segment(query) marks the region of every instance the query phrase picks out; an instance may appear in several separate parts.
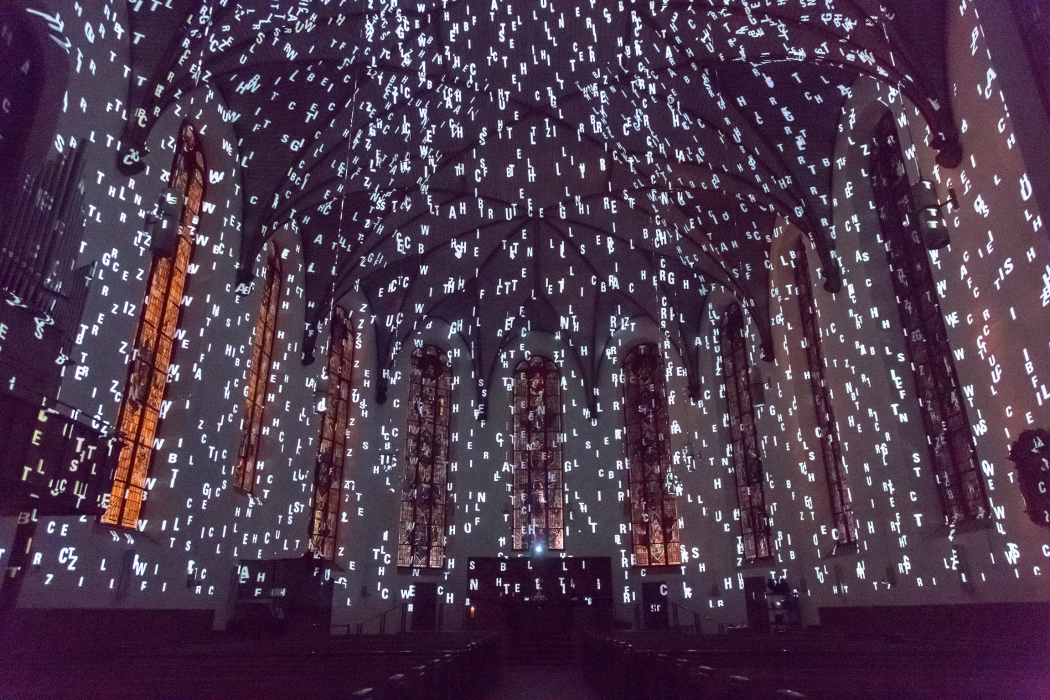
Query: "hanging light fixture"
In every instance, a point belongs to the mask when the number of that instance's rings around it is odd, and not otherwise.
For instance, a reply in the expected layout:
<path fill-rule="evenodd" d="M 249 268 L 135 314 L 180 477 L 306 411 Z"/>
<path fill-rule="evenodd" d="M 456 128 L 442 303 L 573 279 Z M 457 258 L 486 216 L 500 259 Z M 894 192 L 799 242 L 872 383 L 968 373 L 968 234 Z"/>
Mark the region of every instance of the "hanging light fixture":
<path fill-rule="evenodd" d="M 750 386 L 752 403 L 756 408 L 764 406 L 766 402 L 765 395 L 765 391 L 767 387 L 767 381 L 763 378 L 760 370 L 756 366 L 752 370 L 752 374 Z"/>
<path fill-rule="evenodd" d="M 954 189 L 949 188 L 949 199 L 942 203 L 938 201 L 936 190 L 931 182 L 927 180 L 921 179 L 911 187 L 913 205 L 925 247 L 929 250 L 939 249 L 947 246 L 950 242 L 947 226 L 941 211 L 943 207 L 958 206 L 956 195 Z"/>

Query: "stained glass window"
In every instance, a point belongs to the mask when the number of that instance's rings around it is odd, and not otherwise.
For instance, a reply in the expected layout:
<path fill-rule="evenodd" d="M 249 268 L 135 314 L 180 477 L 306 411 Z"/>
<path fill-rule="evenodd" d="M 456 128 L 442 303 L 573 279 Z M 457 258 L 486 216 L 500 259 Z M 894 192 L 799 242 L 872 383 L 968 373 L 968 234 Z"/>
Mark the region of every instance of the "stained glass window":
<path fill-rule="evenodd" d="M 939 302 L 935 284 L 912 205 L 910 187 L 895 122 L 888 112 L 878 125 L 872 157 L 872 182 L 901 322 L 905 337 L 905 348 L 912 367 L 929 454 L 934 467 L 945 522 L 949 524 L 988 517 L 989 505 L 978 457 Z"/>
<path fill-rule="evenodd" d="M 275 244 L 271 244 L 268 258 L 263 293 L 253 340 L 253 353 L 248 370 L 249 374 L 245 390 L 246 399 L 237 464 L 234 471 L 234 488 L 244 493 L 251 493 L 257 464 L 264 411 L 267 402 L 278 311 L 281 293 L 281 257 Z"/>
<path fill-rule="evenodd" d="M 323 413 L 314 478 L 312 517 L 310 531 L 312 550 L 319 556 L 329 561 L 334 560 L 342 490 L 342 481 L 346 459 L 351 406 L 352 382 L 356 341 L 350 318 L 343 309 L 337 307 L 334 316 L 326 366 L 327 386 L 323 402 Z"/>
<path fill-rule="evenodd" d="M 397 566 L 427 568 L 443 568 L 444 561 L 450 418 L 451 369 L 446 355 L 433 345 L 426 345 L 413 351 L 408 405 L 407 440 L 402 491 Z"/>
<path fill-rule="evenodd" d="M 650 343 L 637 346 L 627 355 L 624 365 L 625 446 L 628 460 L 633 553 L 635 566 L 677 565 L 681 563 L 680 542 L 675 490 L 670 469 L 669 423 L 663 357 L 657 345 Z"/>
<path fill-rule="evenodd" d="M 764 495 L 764 473 L 760 455 L 751 389 L 750 367 L 748 357 L 747 339 L 742 311 L 739 305 L 732 304 L 723 318 L 721 330 L 721 344 L 722 366 L 730 431 L 731 453 L 738 499 L 744 558 L 750 561 L 771 557 L 773 552 Z"/>
<path fill-rule="evenodd" d="M 560 550 L 564 548 L 563 497 L 563 466 L 561 456 L 561 391 L 559 370 L 550 360 L 535 356 L 520 362 L 515 371 L 513 414 L 513 452 L 514 456 L 512 501 L 513 515 L 513 550 Z"/>
<path fill-rule="evenodd" d="M 150 265 L 146 293 L 136 330 L 125 386 L 117 418 L 118 436 L 122 443 L 108 506 L 100 522 L 124 528 L 135 528 L 146 496 L 146 483 L 152 460 L 154 441 L 161 417 L 161 408 L 168 383 L 168 377 L 188 269 L 194 247 L 193 234 L 197 226 L 206 183 L 204 156 L 198 136 L 192 124 L 184 124 L 180 131 L 168 186 L 182 199 L 174 250 L 167 255 L 155 254 Z"/>
<path fill-rule="evenodd" d="M 850 544 L 856 542 L 856 530 L 852 505 L 845 478 L 845 469 L 826 375 L 818 313 L 815 304 L 804 242 L 800 241 L 792 254 L 795 284 L 801 320 L 808 379 L 814 404 L 815 417 L 819 436 L 821 458 L 825 472 L 836 542 L 840 544 Z"/>

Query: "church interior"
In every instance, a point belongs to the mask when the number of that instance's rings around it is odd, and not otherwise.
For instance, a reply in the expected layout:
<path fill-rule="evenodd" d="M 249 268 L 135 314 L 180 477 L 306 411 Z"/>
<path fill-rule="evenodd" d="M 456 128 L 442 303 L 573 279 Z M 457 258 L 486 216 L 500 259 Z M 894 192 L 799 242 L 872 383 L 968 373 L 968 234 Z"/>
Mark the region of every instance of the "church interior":
<path fill-rule="evenodd" d="M 969 700 L 1050 698 L 1050 237 L 1050 6 L 1039 0 L 28 0 L 0 5 L 0 635 L 0 698 L 477 698 Z"/>

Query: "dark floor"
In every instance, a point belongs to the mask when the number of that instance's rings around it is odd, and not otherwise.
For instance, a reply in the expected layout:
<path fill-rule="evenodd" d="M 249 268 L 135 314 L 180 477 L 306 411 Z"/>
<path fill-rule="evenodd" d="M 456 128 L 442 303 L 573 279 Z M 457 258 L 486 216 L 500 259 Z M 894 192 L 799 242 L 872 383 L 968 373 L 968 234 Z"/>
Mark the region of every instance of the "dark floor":
<path fill-rule="evenodd" d="M 806 632 L 761 634 L 739 631 L 718 636 L 669 632 L 625 632 L 591 635 L 509 633 L 514 643 L 468 633 L 420 633 L 377 636 L 240 638 L 224 635 L 177 642 L 158 641 L 116 644 L 113 638 L 84 629 L 81 636 L 43 628 L 34 639 L 0 636 L 0 700 L 341 700 L 363 688 L 380 688 L 396 677 L 412 684 L 411 697 L 434 690 L 444 698 L 488 700 L 597 700 L 601 695 L 631 699 L 671 697 L 667 687 L 722 693 L 735 675 L 747 677 L 752 696 L 765 700 L 784 688 L 801 692 L 811 700 L 1050 700 L 1050 634 L 981 640 L 909 640 L 888 636 L 848 636 Z M 485 672 L 498 679 L 494 689 L 479 697 L 468 691 L 482 692 Z M 469 658 L 461 655 L 468 645 L 476 649 Z M 584 678 L 592 679 L 602 690 L 593 690 Z"/>
<path fill-rule="evenodd" d="M 500 683 L 483 700 L 598 700 L 598 697 L 585 681 L 579 670 L 575 668 L 504 668 Z"/>

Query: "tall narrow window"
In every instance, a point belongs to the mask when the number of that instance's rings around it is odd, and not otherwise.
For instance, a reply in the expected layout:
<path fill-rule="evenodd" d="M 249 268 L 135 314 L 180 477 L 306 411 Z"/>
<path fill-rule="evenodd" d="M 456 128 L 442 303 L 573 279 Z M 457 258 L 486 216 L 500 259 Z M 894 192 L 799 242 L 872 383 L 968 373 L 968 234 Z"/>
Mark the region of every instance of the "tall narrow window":
<path fill-rule="evenodd" d="M 173 251 L 167 254 L 155 254 L 149 270 L 147 290 L 138 322 L 124 390 L 117 419 L 118 435 L 122 442 L 108 507 L 101 519 L 103 523 L 128 528 L 135 528 L 145 497 L 146 482 L 152 459 L 154 438 L 158 429 L 161 407 L 168 383 L 168 375 L 189 263 L 193 252 L 193 232 L 197 223 L 205 188 L 205 160 L 198 136 L 191 125 L 185 124 L 180 131 L 169 186 L 180 200 L 181 209 Z"/>
<path fill-rule="evenodd" d="M 560 372 L 551 361 L 539 356 L 520 362 L 515 371 L 514 402 L 512 407 L 514 431 L 513 440 L 514 465 L 512 498 L 513 518 L 513 549 L 541 552 L 545 549 L 560 550 L 564 547 L 563 503 L 563 466 L 561 456 L 561 399 Z"/>
<path fill-rule="evenodd" d="M 905 337 L 905 348 L 912 366 L 929 453 L 935 472 L 944 518 L 950 524 L 988 517 L 989 506 L 975 445 L 940 308 L 935 284 L 912 206 L 910 188 L 893 118 L 888 112 L 877 127 L 872 160 L 872 183 L 885 243 L 898 310 Z"/>
<path fill-rule="evenodd" d="M 650 343 L 637 346 L 628 354 L 624 363 L 624 402 L 626 435 L 625 446 L 628 459 L 634 565 L 639 566 L 677 565 L 681 563 L 680 541 L 675 491 L 670 470 L 669 423 L 666 392 L 664 359 L 657 345 Z"/>
<path fill-rule="evenodd" d="M 808 263 L 804 244 L 801 240 L 793 252 L 794 277 L 802 326 L 804 349 L 821 450 L 820 451 L 827 483 L 835 537 L 838 544 L 845 545 L 856 542 L 856 530 L 851 500 L 845 480 L 845 471 L 829 389 L 826 377 L 819 322 L 813 294 Z"/>
<path fill-rule="evenodd" d="M 342 479 L 346 460 L 348 432 L 351 406 L 352 380 L 356 342 L 350 319 L 343 309 L 337 307 L 334 316 L 326 367 L 328 377 L 314 479 L 313 502 L 313 514 L 310 531 L 312 550 L 319 556 L 329 561 L 335 560 L 336 539 L 340 508 Z"/>
<path fill-rule="evenodd" d="M 244 493 L 251 493 L 255 477 L 265 407 L 268 401 L 269 380 L 272 366 L 272 356 L 276 331 L 276 323 L 281 293 L 282 268 L 280 255 L 275 243 L 271 243 L 268 258 L 263 293 L 253 340 L 253 350 L 245 392 L 246 399 L 238 457 L 234 472 L 234 488 Z"/>
<path fill-rule="evenodd" d="M 402 490 L 397 566 L 441 569 L 444 564 L 448 455 L 450 427 L 451 368 L 444 353 L 431 344 L 413 351 L 408 407 L 407 438 L 404 479 Z"/>
<path fill-rule="evenodd" d="M 768 519 L 765 505 L 762 462 L 760 456 L 752 396 L 746 334 L 742 311 L 738 304 L 734 304 L 726 311 L 721 330 L 721 349 L 732 457 L 739 505 L 744 557 L 750 561 L 771 557 L 773 553 Z"/>

